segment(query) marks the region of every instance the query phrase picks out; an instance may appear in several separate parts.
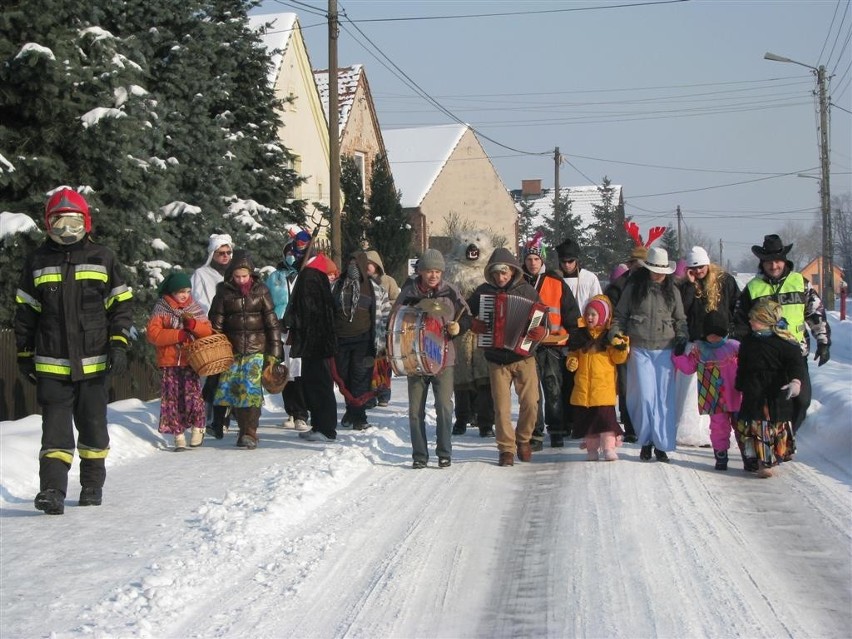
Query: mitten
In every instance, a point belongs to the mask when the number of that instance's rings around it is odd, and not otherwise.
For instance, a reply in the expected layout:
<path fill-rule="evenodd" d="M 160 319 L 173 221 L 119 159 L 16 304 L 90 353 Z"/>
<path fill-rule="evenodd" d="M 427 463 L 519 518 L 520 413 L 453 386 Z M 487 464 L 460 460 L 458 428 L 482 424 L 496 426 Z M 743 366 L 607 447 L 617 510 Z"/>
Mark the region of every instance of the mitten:
<path fill-rule="evenodd" d="M 27 355 L 23 356 L 19 355 L 17 358 L 17 362 L 18 370 L 21 376 L 28 381 L 34 384 L 36 383 L 35 367 L 34 358 L 32 355 Z"/>
<path fill-rule="evenodd" d="M 627 349 L 629 345 L 629 337 L 619 334 L 613 337 L 610 343 L 612 347 L 619 351 L 623 351 Z"/>
<path fill-rule="evenodd" d="M 547 335 L 547 331 L 546 327 L 540 325 L 528 330 L 527 337 L 532 340 L 538 342 L 544 339 Z"/>
<path fill-rule="evenodd" d="M 801 388 L 801 382 L 797 379 L 793 379 L 787 384 L 781 387 L 781 390 L 786 392 L 785 398 L 789 400 L 799 395 Z"/>
<path fill-rule="evenodd" d="M 574 372 L 578 369 L 579 365 L 579 359 L 576 357 L 571 356 L 571 357 L 566 358 L 565 365 L 566 369 L 570 372 Z"/>
<path fill-rule="evenodd" d="M 674 355 L 679 356 L 683 355 L 685 351 L 688 340 L 682 337 L 679 337 L 674 340 L 673 351 Z"/>
<path fill-rule="evenodd" d="M 195 318 L 189 315 L 183 316 L 183 327 L 190 332 L 194 332 L 197 322 Z"/>
<path fill-rule="evenodd" d="M 179 330 L 178 343 L 186 343 L 191 342 L 193 337 L 191 333 L 187 330 Z"/>
<path fill-rule="evenodd" d="M 818 366 L 821 366 L 828 362 L 830 358 L 829 345 L 826 343 L 818 343 L 817 348 L 815 354 L 814 360 L 818 362 Z"/>
<path fill-rule="evenodd" d="M 485 334 L 488 330 L 488 326 L 486 322 L 482 320 L 474 317 L 471 321 L 471 331 L 476 334 Z"/>
<path fill-rule="evenodd" d="M 457 336 L 460 331 L 460 326 L 458 322 L 454 321 L 451 321 L 446 324 L 446 332 L 448 336 L 453 337 Z"/>
<path fill-rule="evenodd" d="M 111 346 L 109 352 L 110 372 L 118 376 L 120 376 L 126 373 L 128 366 L 126 350 L 122 347 L 118 346 Z"/>

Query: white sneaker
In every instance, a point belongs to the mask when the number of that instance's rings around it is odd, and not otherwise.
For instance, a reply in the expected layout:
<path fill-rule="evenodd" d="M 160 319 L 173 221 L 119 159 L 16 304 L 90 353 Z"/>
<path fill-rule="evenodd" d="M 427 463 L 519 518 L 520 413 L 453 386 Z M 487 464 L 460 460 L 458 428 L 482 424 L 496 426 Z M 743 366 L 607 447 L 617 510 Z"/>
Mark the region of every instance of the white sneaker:
<path fill-rule="evenodd" d="M 205 429 L 201 428 L 192 428 L 191 431 L 190 447 L 198 447 L 202 445 L 204 438 L 205 433 Z"/>
<path fill-rule="evenodd" d="M 295 430 L 302 432 L 311 430 L 311 426 L 303 419 L 296 419 L 294 422 L 294 426 Z"/>
<path fill-rule="evenodd" d="M 290 429 L 296 428 L 295 427 L 293 418 L 288 416 L 288 418 L 283 421 L 280 425 L 281 428 Z"/>
<path fill-rule="evenodd" d="M 318 431 L 311 430 L 300 434 L 299 436 L 304 439 L 308 441 L 319 442 L 334 442 L 335 440 Z"/>
<path fill-rule="evenodd" d="M 186 441 L 184 433 L 180 433 L 175 435 L 174 440 L 174 451 L 181 451 L 186 450 Z"/>

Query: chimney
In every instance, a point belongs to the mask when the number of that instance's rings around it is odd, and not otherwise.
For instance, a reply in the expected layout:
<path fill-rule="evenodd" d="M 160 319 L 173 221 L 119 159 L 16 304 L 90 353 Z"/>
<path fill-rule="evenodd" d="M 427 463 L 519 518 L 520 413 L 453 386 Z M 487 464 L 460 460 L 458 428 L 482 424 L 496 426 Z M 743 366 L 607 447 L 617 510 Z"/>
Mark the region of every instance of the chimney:
<path fill-rule="evenodd" d="M 522 181 L 522 196 L 526 197 L 541 196 L 541 179 L 526 179 Z"/>

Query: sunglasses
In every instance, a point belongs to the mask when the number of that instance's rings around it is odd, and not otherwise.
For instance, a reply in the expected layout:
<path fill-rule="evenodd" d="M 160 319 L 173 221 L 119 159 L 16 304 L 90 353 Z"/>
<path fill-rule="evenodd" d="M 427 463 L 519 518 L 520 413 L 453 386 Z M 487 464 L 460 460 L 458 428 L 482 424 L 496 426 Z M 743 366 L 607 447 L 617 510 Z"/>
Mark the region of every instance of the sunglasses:
<path fill-rule="evenodd" d="M 577 261 L 577 259 L 575 258 L 572 258 L 568 259 L 562 259 L 561 262 L 566 263 L 573 263 Z"/>
<path fill-rule="evenodd" d="M 215 251 L 215 255 L 222 256 L 230 256 L 234 253 L 231 251 Z"/>

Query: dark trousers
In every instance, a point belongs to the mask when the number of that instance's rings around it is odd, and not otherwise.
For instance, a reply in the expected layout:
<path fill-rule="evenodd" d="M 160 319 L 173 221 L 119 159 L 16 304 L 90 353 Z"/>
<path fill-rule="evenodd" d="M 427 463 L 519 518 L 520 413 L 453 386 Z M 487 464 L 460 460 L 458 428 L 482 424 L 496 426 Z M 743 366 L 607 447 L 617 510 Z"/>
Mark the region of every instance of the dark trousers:
<path fill-rule="evenodd" d="M 37 400 L 42 410 L 42 438 L 39 459 L 40 490 L 54 488 L 67 495 L 67 476 L 73 460 L 75 446 L 74 427 L 78 434 L 76 448 L 80 457 L 80 482 L 82 486 L 102 488 L 106 479 L 105 460 L 109 450 L 109 435 L 107 427 L 107 409 L 108 395 L 106 374 L 93 378 L 77 382 L 39 377 L 37 384 Z"/>
<path fill-rule="evenodd" d="M 369 392 L 373 366 L 373 358 L 368 359 L 369 341 L 369 335 L 355 338 L 342 338 L 338 340 L 338 348 L 334 356 L 337 372 L 346 388 L 353 397 L 358 398 Z M 355 425 L 368 423 L 364 404 L 357 406 L 346 401 L 346 412 L 351 423 Z"/>
<path fill-rule="evenodd" d="M 636 435 L 634 428 L 627 409 L 626 396 L 626 381 L 627 369 L 625 364 L 619 364 L 617 367 L 617 388 L 619 412 L 625 436 L 635 437 Z"/>
<path fill-rule="evenodd" d="M 295 378 L 287 383 L 282 392 L 282 397 L 285 410 L 290 417 L 307 421 L 309 416 L 303 388 L 303 380 L 301 376 Z"/>
<path fill-rule="evenodd" d="M 561 349 L 544 347 L 537 350 L 535 354 L 536 366 L 541 388 L 537 411 L 537 417 L 533 435 L 533 439 L 543 439 L 545 424 L 549 433 L 562 433 L 567 434 L 563 427 L 563 406 L 564 402 L 562 394 L 563 363 L 565 359 L 561 353 Z"/>
<path fill-rule="evenodd" d="M 482 379 L 475 382 L 475 387 L 456 388 L 454 392 L 455 402 L 455 419 L 456 423 L 470 424 L 479 427 L 492 427 L 494 423 L 494 408 L 489 379 Z"/>
<path fill-rule="evenodd" d="M 805 374 L 801 380 L 801 388 L 798 396 L 792 400 L 794 413 L 792 421 L 793 433 L 795 434 L 802 424 L 806 417 L 807 411 L 812 399 L 812 387 L 808 368 L 807 357 L 805 357 Z"/>
<path fill-rule="evenodd" d="M 302 357 L 302 375 L 304 395 L 307 408 L 310 413 L 310 422 L 313 430 L 321 432 L 332 439 L 336 438 L 337 416 L 337 407 L 334 392 L 334 384 L 330 369 L 331 363 L 330 359 Z"/>

